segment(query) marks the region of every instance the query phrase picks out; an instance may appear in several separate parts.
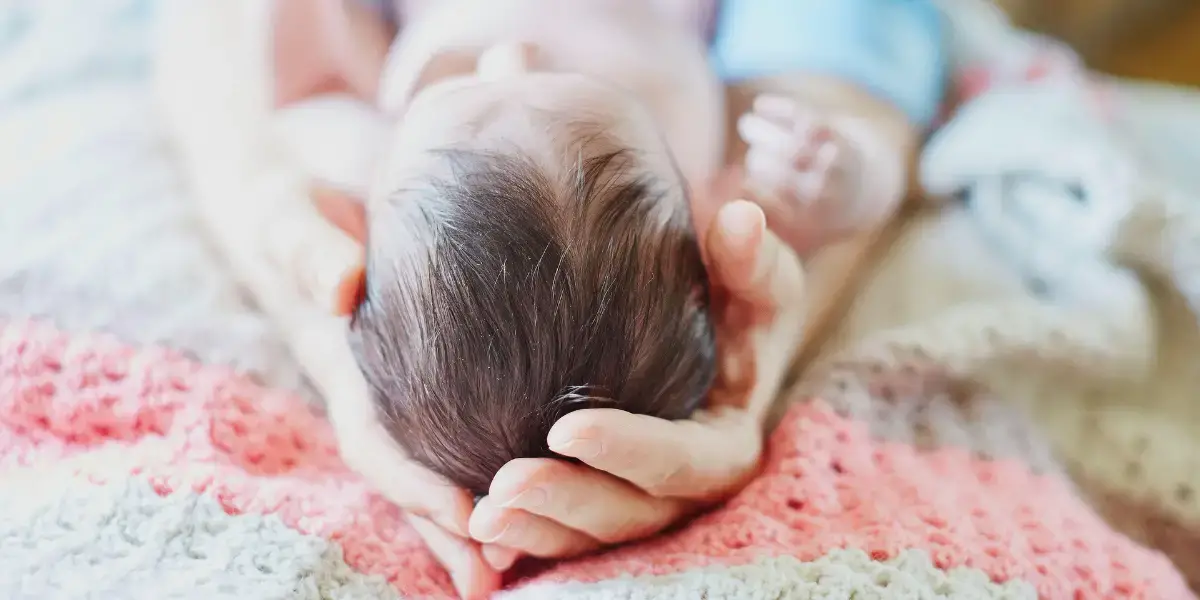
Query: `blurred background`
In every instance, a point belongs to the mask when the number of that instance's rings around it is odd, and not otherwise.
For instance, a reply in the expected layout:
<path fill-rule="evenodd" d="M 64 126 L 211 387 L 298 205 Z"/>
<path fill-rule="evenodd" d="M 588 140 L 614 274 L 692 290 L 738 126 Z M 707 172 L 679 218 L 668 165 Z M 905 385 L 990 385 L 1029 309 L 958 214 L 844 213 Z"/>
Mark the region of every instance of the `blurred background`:
<path fill-rule="evenodd" d="M 1200 87 L 1200 3 L 1193 0 L 995 0 L 1020 26 L 1059 38 L 1072 46 L 1094 69 L 1118 76 Z"/>

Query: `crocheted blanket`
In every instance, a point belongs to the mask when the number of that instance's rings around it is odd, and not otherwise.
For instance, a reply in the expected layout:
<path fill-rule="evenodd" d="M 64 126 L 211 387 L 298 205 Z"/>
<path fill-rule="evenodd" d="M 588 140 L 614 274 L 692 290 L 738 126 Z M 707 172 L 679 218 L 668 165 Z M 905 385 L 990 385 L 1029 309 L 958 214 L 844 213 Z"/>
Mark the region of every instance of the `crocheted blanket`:
<path fill-rule="evenodd" d="M 1183 377 L 1200 345 L 1185 300 L 1197 289 L 1189 278 L 1189 209 L 1172 194 L 1127 173 L 1127 159 L 1086 107 L 1098 107 L 1066 56 L 1006 28 L 989 13 L 954 13 L 958 62 L 973 98 L 931 144 L 924 179 L 957 202 L 911 220 L 868 281 L 844 327 L 792 395 L 793 404 L 770 440 L 762 475 L 724 506 L 656 539 L 578 561 L 524 565 L 504 595 L 511 598 L 1193 598 L 1179 572 L 1200 575 L 1200 510 L 1192 499 L 1194 431 L 1165 398 L 1193 398 L 1200 385 Z M 193 223 L 186 196 L 150 121 L 143 35 L 154 0 L 15 0 L 0 6 L 0 598 L 446 598 L 450 583 L 394 511 L 340 464 L 329 429 L 268 321 L 244 301 Z M 1169 313 L 1122 263 L 1136 264 L 1182 291 Z M 963 41 L 1009 44 L 989 53 Z M 1070 214 L 1060 200 L 1094 208 Z"/>
<path fill-rule="evenodd" d="M 105 336 L 70 336 L 42 324 L 15 322 L 0 327 L 0 464 L 4 467 L 0 501 L 0 590 L 6 598 L 312 598 L 448 597 L 449 581 L 398 514 L 340 465 L 329 426 L 300 398 L 258 387 L 227 369 L 200 365 L 168 350 L 136 350 Z M 794 407 L 771 438 L 764 472 L 732 501 L 672 534 L 598 556 L 553 566 L 518 580 L 506 598 L 1128 598 L 1169 599 L 1193 597 L 1169 561 L 1115 533 L 1079 499 L 1070 483 L 1042 465 L 1018 459 L 1027 435 L 1002 406 L 937 401 L 952 390 L 929 389 L 887 392 L 892 411 L 954 411 L 914 422 L 928 425 L 933 439 L 901 441 L 865 420 L 848 418 L 820 397 Z M 839 392 L 839 404 L 878 402 L 856 384 Z M 983 457 L 977 444 L 1012 451 L 1012 457 Z M 898 412 L 875 423 L 899 423 Z"/>

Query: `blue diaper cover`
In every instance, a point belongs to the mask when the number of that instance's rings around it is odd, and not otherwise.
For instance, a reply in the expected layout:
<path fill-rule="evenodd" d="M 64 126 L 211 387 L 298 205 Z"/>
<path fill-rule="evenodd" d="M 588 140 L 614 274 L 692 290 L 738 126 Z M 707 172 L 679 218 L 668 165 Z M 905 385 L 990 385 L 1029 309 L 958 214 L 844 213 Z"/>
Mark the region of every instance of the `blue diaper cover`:
<path fill-rule="evenodd" d="M 943 16 L 930 0 L 723 0 L 719 12 L 710 56 L 719 75 L 727 82 L 794 72 L 813 72 L 846 79 L 901 108 L 917 125 L 928 126 L 938 113 L 945 89 L 947 65 Z"/>

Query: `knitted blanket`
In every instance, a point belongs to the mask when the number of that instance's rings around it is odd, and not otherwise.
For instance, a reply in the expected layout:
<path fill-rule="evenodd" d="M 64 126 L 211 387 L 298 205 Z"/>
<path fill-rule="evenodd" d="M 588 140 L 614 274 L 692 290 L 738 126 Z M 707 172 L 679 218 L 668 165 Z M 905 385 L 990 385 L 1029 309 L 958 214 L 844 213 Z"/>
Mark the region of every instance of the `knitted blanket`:
<path fill-rule="evenodd" d="M 45 325 L 16 322 L 0 327 L 0 464 L 5 467 L 0 495 L 0 591 L 11 600 L 55 598 L 363 598 L 448 597 L 450 583 L 394 509 L 375 496 L 339 463 L 330 428 L 299 397 L 260 388 L 226 369 L 199 365 L 169 350 L 136 350 L 105 336 L 70 336 Z M 866 419 L 846 418 L 820 396 L 793 408 L 770 440 L 764 473 L 726 505 L 658 539 L 539 571 L 516 582 L 506 598 L 1192 598 L 1168 560 L 1113 532 L 1081 502 L 1070 483 L 1058 477 L 1025 428 L 1003 407 L 931 382 L 917 362 L 882 376 L 845 378 L 835 397 L 843 409 L 855 403 L 895 412 Z M 873 394 L 860 384 L 865 381 L 890 387 Z M 925 415 L 901 420 L 907 410 Z"/>
<path fill-rule="evenodd" d="M 994 83 L 974 79 L 973 99 L 932 144 L 925 176 L 931 187 L 964 201 L 914 217 L 872 274 L 841 331 L 791 394 L 792 405 L 769 441 L 763 473 L 730 502 L 658 538 L 573 562 L 522 565 L 503 596 L 511 598 L 1193 598 L 1178 570 L 1196 575 L 1198 509 L 1191 495 L 1194 427 L 1166 398 L 1194 398 L 1198 385 L 1184 376 L 1199 345 L 1188 307 L 1188 207 L 1155 184 L 1120 188 L 1127 158 L 1102 152 L 1120 146 L 1079 115 L 1087 87 L 1062 77 L 1052 86 L 1011 86 L 1006 93 L 977 94 Z M 0 398 L 0 598 L 446 598 L 450 583 L 395 511 L 340 465 L 329 429 L 268 322 L 249 305 L 203 242 L 157 133 L 146 119 L 148 93 L 141 36 L 152 0 L 16 0 L 0 6 L 0 313 Z M 1081 225 L 1054 235 L 998 218 L 1011 200 L 1002 174 L 1030 170 L 1055 177 L 1059 196 L 1095 198 L 1096 211 L 1050 214 L 1034 225 Z M 1039 45 L 1005 66 L 992 55 L 960 49 L 964 74 L 973 62 L 987 62 L 987 78 L 1038 79 Z M 961 39 L 1028 43 L 986 13 L 955 16 Z M 1178 297 L 1166 309 L 1124 262 L 1159 276 Z M 1020 147 L 990 124 L 997 120 L 1036 143 Z M 1032 239 L 1060 239 L 1062 246 L 1030 245 Z"/>

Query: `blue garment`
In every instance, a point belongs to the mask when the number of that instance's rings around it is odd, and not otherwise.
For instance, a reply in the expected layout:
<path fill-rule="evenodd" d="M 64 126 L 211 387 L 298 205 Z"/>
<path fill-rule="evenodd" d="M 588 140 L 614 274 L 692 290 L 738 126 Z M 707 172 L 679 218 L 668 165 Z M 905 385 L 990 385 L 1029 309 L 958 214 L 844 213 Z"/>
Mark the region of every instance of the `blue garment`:
<path fill-rule="evenodd" d="M 902 109 L 914 123 L 927 127 L 936 116 L 945 90 L 947 64 L 943 18 L 931 0 L 724 0 L 719 11 L 711 53 L 714 66 L 726 82 L 796 72 L 815 72 L 851 81 Z"/>

